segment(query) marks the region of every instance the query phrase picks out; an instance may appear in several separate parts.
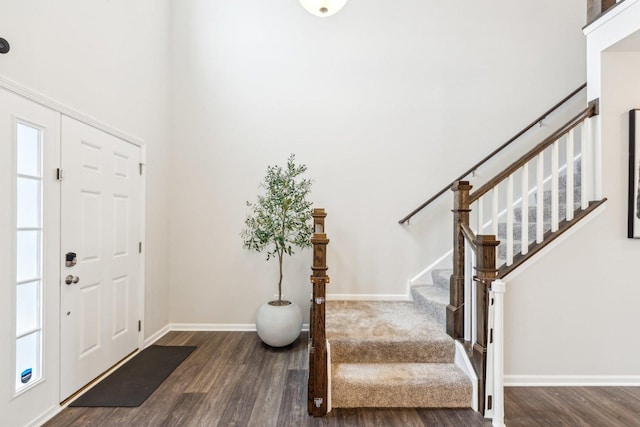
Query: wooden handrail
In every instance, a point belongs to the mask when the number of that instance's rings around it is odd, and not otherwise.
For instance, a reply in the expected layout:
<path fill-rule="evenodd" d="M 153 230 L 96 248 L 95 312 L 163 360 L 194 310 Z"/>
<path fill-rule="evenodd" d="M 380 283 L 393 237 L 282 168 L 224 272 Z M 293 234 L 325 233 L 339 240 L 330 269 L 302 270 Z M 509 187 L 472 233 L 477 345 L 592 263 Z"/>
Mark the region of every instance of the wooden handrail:
<path fill-rule="evenodd" d="M 475 252 L 477 250 L 476 241 L 476 236 L 474 232 L 470 228 L 469 224 L 461 224 L 461 231 L 467 242 Z"/>
<path fill-rule="evenodd" d="M 400 225 L 403 224 L 410 220 L 412 217 L 441 196 L 449 190 L 452 185 L 466 177 L 488 161 L 523 135 L 537 124 L 539 123 L 574 96 L 586 87 L 587 83 L 584 83 L 533 121 L 519 132 L 492 152 L 461 175 L 448 184 L 433 196 L 410 213 L 398 221 Z"/>
<path fill-rule="evenodd" d="M 584 110 L 566 123 L 558 130 L 548 137 L 493 178 L 470 195 L 469 203 L 471 204 L 477 200 L 513 173 L 519 169 L 545 149 L 551 145 L 560 138 L 576 127 L 586 119 L 598 114 L 598 102 L 593 102 Z"/>

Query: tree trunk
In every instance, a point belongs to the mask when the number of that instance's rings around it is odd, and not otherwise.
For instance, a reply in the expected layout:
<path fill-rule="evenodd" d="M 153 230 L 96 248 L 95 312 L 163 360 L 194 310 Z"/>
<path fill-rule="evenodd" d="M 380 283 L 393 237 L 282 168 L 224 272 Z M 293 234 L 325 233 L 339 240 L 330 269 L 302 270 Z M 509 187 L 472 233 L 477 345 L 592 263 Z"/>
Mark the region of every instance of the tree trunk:
<path fill-rule="evenodd" d="M 281 249 L 279 252 L 278 250 L 279 270 L 279 274 L 278 295 L 278 301 L 282 301 L 282 289 L 283 269 L 283 252 Z"/>

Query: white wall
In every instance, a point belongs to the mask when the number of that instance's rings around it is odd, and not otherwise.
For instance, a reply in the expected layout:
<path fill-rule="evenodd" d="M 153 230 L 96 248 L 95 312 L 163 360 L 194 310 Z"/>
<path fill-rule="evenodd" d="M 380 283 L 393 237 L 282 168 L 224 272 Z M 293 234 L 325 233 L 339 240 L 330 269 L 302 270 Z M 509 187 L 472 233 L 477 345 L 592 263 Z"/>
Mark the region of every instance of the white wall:
<path fill-rule="evenodd" d="M 640 384 L 639 342 L 633 338 L 633 326 L 640 324 L 640 313 L 637 308 L 640 295 L 637 264 L 640 257 L 640 241 L 627 239 L 628 141 L 628 110 L 640 107 L 640 86 L 637 82 L 640 72 L 640 2 L 628 0 L 616 8 L 616 13 L 627 8 L 623 15 L 607 15 L 607 22 L 598 22 L 587 30 L 589 68 L 588 79 L 590 99 L 600 97 L 600 121 L 602 142 L 603 194 L 608 200 L 604 211 L 553 251 L 507 285 L 505 326 L 506 336 L 505 372 L 508 383 L 537 384 Z M 609 48 L 624 37 L 623 42 Z"/>
<path fill-rule="evenodd" d="M 147 230 L 146 277 L 147 283 L 145 331 L 148 336 L 168 324 L 168 172 L 168 63 L 169 1 L 145 0 L 94 0 L 90 2 L 78 0 L 30 0 L 14 1 L 0 0 L 0 37 L 6 38 L 12 46 L 8 55 L 0 55 L 0 75 L 144 141 L 147 147 Z M 3 391 L 0 407 L 6 425 L 22 425 L 57 405 L 57 401 L 33 401 L 27 411 L 7 414 Z M 5 323 L 0 328 L 0 344 L 6 349 L 12 334 Z M 10 285 L 1 283 L 2 289 Z"/>
<path fill-rule="evenodd" d="M 396 224 L 399 219 L 584 81 L 584 26 L 586 9 L 583 1 L 498 2 L 456 2 L 353 0 L 338 14 L 325 20 L 306 13 L 295 0 L 259 1 L 184 0 L 172 2 L 172 126 L 173 132 L 171 190 L 171 323 L 252 324 L 257 307 L 275 294 L 277 264 L 265 264 L 262 256 L 243 252 L 239 235 L 246 211 L 245 200 L 253 200 L 267 164 L 282 163 L 291 152 L 309 166 L 309 174 L 315 181 L 312 197 L 316 206 L 328 209 L 330 294 L 406 295 L 406 281 L 450 247 L 449 197 L 414 220 L 410 229 Z M 310 257 L 308 250 L 289 262 L 284 292 L 298 303 L 307 304 Z"/>

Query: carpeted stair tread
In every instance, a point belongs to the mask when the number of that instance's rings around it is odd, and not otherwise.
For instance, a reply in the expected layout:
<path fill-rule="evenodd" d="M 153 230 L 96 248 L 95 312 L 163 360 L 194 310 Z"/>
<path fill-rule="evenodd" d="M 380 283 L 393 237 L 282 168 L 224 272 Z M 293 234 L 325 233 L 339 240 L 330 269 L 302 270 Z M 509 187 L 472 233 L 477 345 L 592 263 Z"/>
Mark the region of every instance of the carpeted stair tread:
<path fill-rule="evenodd" d="M 332 406 L 345 408 L 354 407 L 438 407 L 442 408 L 469 407 L 472 399 L 472 386 L 468 377 L 454 364 L 392 363 L 358 364 L 332 364 Z"/>
<path fill-rule="evenodd" d="M 448 287 L 447 289 L 434 285 L 419 285 L 411 287 L 411 293 L 414 303 L 427 314 L 430 316 L 444 329 L 446 324 L 446 306 L 448 305 L 450 297 Z"/>
<path fill-rule="evenodd" d="M 452 363 L 455 353 L 455 344 L 436 321 L 424 313 L 413 302 L 395 301 L 327 301 L 326 306 L 326 335 L 331 344 L 331 358 L 334 363 Z"/>

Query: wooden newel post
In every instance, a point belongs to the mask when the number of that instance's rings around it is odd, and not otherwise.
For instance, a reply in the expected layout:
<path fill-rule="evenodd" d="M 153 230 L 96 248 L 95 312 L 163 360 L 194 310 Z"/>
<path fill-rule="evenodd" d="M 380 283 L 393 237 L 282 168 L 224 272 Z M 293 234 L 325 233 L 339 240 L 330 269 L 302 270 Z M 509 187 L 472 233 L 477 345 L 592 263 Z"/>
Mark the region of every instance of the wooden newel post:
<path fill-rule="evenodd" d="M 485 391 L 487 368 L 488 321 L 489 299 L 489 291 L 492 283 L 497 277 L 498 271 L 496 267 L 496 250 L 499 242 L 494 235 L 478 235 L 475 242 L 476 246 L 476 309 L 476 341 L 473 346 L 472 362 L 479 378 L 478 385 L 479 410 L 483 413 L 485 405 Z"/>
<path fill-rule="evenodd" d="M 328 406 L 328 385 L 327 354 L 325 330 L 325 307 L 326 285 L 330 281 L 326 273 L 328 269 L 326 262 L 326 247 L 329 242 L 324 231 L 324 220 L 326 216 L 324 209 L 317 208 L 312 211 L 314 226 L 314 233 L 311 240 L 313 247 L 313 259 L 311 281 L 313 288 L 310 312 L 309 374 L 308 389 L 308 411 L 311 416 L 323 416 L 327 414 Z"/>
<path fill-rule="evenodd" d="M 452 185 L 451 189 L 454 193 L 454 206 L 452 212 L 454 213 L 453 232 L 453 273 L 450 278 L 450 299 L 449 304 L 446 309 L 446 330 L 448 335 L 455 339 L 462 339 L 464 336 L 464 285 L 465 279 L 464 275 L 465 265 L 465 242 L 461 227 L 462 224 L 469 224 L 469 193 L 472 187 L 468 181 L 459 181 Z"/>

